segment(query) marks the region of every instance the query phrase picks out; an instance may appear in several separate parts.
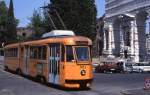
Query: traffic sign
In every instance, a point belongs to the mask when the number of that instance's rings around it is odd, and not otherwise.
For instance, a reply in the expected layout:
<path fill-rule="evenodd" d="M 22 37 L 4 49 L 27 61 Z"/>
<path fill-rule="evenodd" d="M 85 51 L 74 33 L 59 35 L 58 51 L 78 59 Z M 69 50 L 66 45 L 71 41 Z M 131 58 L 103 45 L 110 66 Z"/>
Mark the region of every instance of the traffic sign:
<path fill-rule="evenodd" d="M 149 78 L 145 78 L 145 85 L 144 89 L 146 90 L 150 90 L 150 76 Z"/>

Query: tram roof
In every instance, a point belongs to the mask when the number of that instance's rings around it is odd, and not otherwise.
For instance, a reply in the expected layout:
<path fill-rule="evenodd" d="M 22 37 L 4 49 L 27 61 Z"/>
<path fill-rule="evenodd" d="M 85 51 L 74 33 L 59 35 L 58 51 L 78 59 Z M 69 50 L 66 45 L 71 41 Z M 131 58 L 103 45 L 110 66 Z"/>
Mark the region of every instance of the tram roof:
<path fill-rule="evenodd" d="M 59 37 L 55 37 L 45 38 L 42 39 L 29 41 L 17 43 L 10 44 L 5 46 L 5 48 L 14 47 L 20 46 L 21 44 L 21 46 L 28 45 L 32 46 L 37 45 L 44 45 L 52 43 L 60 43 L 66 45 L 76 45 L 76 42 L 87 42 L 87 45 L 92 45 L 92 42 L 89 38 L 81 36 L 63 36 Z"/>

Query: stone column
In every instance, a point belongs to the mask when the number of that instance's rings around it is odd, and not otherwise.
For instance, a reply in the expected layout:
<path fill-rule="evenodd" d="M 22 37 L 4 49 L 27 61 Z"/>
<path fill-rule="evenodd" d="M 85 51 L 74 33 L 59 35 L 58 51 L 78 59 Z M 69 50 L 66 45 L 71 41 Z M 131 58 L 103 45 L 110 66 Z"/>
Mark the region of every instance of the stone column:
<path fill-rule="evenodd" d="M 114 38 L 113 36 L 114 40 L 114 46 L 115 44 L 114 48 L 115 46 L 114 52 L 115 56 L 119 57 L 120 55 L 120 48 L 121 50 L 120 45 L 120 20 L 116 19 L 115 21 L 114 19 L 113 26 L 113 34 Z"/>
<path fill-rule="evenodd" d="M 114 55 L 115 44 L 114 39 L 114 35 L 113 26 L 111 24 L 111 29 L 112 27 L 111 31 L 112 29 L 111 34 L 112 40 L 111 44 L 112 42 L 112 47 L 113 53 Z"/>
<path fill-rule="evenodd" d="M 134 21 L 129 22 L 131 23 L 131 29 L 130 27 L 131 36 L 130 34 L 131 39 L 130 42 L 131 46 L 130 50 L 131 48 L 131 57 L 134 62 L 139 62 L 139 47 L 138 34 L 137 27 L 135 19 Z"/>
<path fill-rule="evenodd" d="M 104 45 L 103 51 L 105 52 L 106 50 L 106 33 L 105 32 L 107 31 L 104 31 L 103 35 L 104 41 L 103 43 Z"/>
<path fill-rule="evenodd" d="M 114 45 L 114 40 L 113 29 L 112 25 L 109 25 L 108 28 L 108 38 L 109 36 L 108 41 L 108 54 L 111 55 L 114 53 L 112 52 L 115 46 Z"/>
<path fill-rule="evenodd" d="M 122 55 L 124 55 L 124 35 L 122 27 L 121 29 L 121 24 L 120 26 L 120 30 L 119 28 L 120 32 L 120 51 L 121 57 L 124 57 Z"/>
<path fill-rule="evenodd" d="M 137 25 L 138 35 L 139 49 L 139 61 L 145 61 L 146 57 L 146 39 L 145 30 L 146 22 L 145 24 L 147 17 L 147 13 L 143 11 L 142 11 L 138 13 L 136 19 Z"/>

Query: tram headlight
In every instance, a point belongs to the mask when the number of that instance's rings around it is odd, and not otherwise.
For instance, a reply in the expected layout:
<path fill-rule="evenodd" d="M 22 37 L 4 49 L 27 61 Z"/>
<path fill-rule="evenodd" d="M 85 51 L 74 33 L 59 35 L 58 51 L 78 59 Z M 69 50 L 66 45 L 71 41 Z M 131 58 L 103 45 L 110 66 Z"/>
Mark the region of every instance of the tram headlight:
<path fill-rule="evenodd" d="M 86 72 L 85 70 L 81 70 L 80 74 L 83 76 L 87 73 Z"/>

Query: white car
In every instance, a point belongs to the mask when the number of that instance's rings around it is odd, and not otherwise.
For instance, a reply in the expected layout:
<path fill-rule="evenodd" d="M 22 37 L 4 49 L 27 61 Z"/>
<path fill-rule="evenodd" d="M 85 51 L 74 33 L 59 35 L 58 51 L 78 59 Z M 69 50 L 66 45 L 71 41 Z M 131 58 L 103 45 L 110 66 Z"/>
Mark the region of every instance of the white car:
<path fill-rule="evenodd" d="M 93 63 L 92 66 L 93 68 L 93 72 L 95 72 L 95 68 L 100 64 L 98 63 Z"/>
<path fill-rule="evenodd" d="M 118 67 L 120 72 L 127 72 L 131 73 L 133 69 L 132 67 L 132 63 L 130 62 L 119 61 L 117 64 Z"/>
<path fill-rule="evenodd" d="M 133 72 L 140 72 L 138 73 L 146 72 L 150 72 L 150 64 L 147 62 L 139 62 L 141 63 L 137 63 L 133 64 L 132 68 L 133 66 Z"/>

